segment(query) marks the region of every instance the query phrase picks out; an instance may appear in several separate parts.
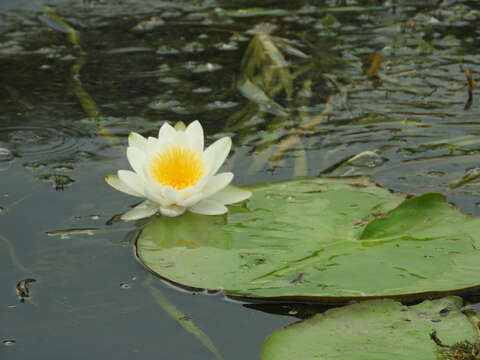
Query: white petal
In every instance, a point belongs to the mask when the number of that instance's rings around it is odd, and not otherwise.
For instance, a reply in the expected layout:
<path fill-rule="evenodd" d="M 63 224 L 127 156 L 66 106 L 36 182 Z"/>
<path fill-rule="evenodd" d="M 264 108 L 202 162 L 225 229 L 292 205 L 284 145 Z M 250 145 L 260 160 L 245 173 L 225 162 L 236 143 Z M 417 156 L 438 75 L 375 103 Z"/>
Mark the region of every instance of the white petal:
<path fill-rule="evenodd" d="M 164 207 L 160 207 L 160 211 L 162 215 L 170 217 L 175 217 L 180 215 L 184 213 L 186 209 L 187 208 L 175 205 L 171 205 L 173 206 Z"/>
<path fill-rule="evenodd" d="M 201 191 L 210 179 L 212 177 L 207 174 L 206 174 L 194 185 L 188 187 L 179 191 L 182 195 L 181 199 L 185 199 L 196 194 Z M 205 170 L 208 171 L 208 169 Z"/>
<path fill-rule="evenodd" d="M 232 204 L 243 201 L 251 197 L 252 193 L 251 191 L 239 188 L 235 186 L 230 185 L 212 195 L 207 200 L 213 200 L 226 205 L 228 204 Z"/>
<path fill-rule="evenodd" d="M 123 170 L 118 170 L 117 174 L 121 182 L 129 189 L 137 194 L 137 196 L 143 196 L 144 192 L 145 183 L 143 179 L 138 175 L 135 173 L 131 171 Z"/>
<path fill-rule="evenodd" d="M 231 140 L 229 137 L 225 137 L 218 140 L 209 146 L 205 151 L 203 155 L 208 167 L 210 168 L 210 174 L 215 174 L 223 163 L 228 155 L 231 147 Z"/>
<path fill-rule="evenodd" d="M 119 191 L 130 195 L 139 197 L 143 197 L 144 196 L 132 190 L 121 182 L 118 176 L 114 174 L 110 174 L 105 177 L 105 181 L 111 186 L 115 189 Z"/>
<path fill-rule="evenodd" d="M 129 146 L 132 147 L 138 148 L 140 150 L 145 150 L 147 140 L 141 135 L 137 133 L 133 132 L 132 131 L 129 135 L 128 140 Z"/>
<path fill-rule="evenodd" d="M 146 184 L 145 190 L 145 194 L 150 200 L 158 203 L 162 206 L 169 206 L 174 204 L 182 198 L 182 194 L 170 186 L 166 186 L 162 185 L 152 178 L 147 169 L 144 169 L 144 173 Z"/>
<path fill-rule="evenodd" d="M 143 169 L 146 163 L 146 157 L 145 153 L 138 148 L 136 147 L 128 147 L 127 150 L 127 157 L 130 164 L 132 168 L 135 172 L 136 173 L 142 177 L 144 176 L 143 172 L 144 173 Z"/>
<path fill-rule="evenodd" d="M 121 219 L 125 221 L 141 219 L 142 218 L 148 217 L 156 213 L 159 209 L 158 205 L 151 202 L 147 200 L 143 202 L 121 216 Z"/>
<path fill-rule="evenodd" d="M 158 138 L 160 141 L 164 141 L 164 139 L 168 139 L 173 137 L 176 132 L 176 131 L 171 125 L 166 122 L 161 126 L 161 127 L 159 131 Z"/>
<path fill-rule="evenodd" d="M 203 194 L 201 193 L 195 193 L 197 194 L 193 194 L 183 200 L 177 202 L 178 205 L 180 206 L 189 207 L 193 205 L 204 198 Z"/>
<path fill-rule="evenodd" d="M 176 190 L 173 187 L 169 186 L 165 186 L 163 194 L 166 200 L 171 204 L 175 204 L 180 200 L 181 196 L 180 192 Z"/>
<path fill-rule="evenodd" d="M 173 146 L 171 145 L 180 146 L 188 146 L 188 139 L 185 131 L 181 130 L 177 130 L 166 122 L 162 126 L 159 131 L 159 135 L 157 140 L 159 145 L 156 146 L 157 152 L 162 151 L 160 150 L 168 146 Z"/>
<path fill-rule="evenodd" d="M 169 141 L 175 145 L 175 146 L 186 147 L 190 147 L 189 140 L 189 138 L 186 132 L 187 131 L 176 131 L 175 135 L 170 139 L 166 139 L 165 141 Z"/>
<path fill-rule="evenodd" d="M 204 198 L 210 197 L 212 195 L 226 187 L 232 180 L 233 178 L 233 173 L 229 172 L 227 173 L 223 173 L 213 176 L 208 180 L 207 184 L 203 187 L 202 192 Z"/>
<path fill-rule="evenodd" d="M 196 184 L 188 187 L 184 189 L 178 190 L 180 195 L 180 199 L 178 200 L 177 204 L 183 206 L 188 206 L 186 204 L 192 205 L 205 197 L 201 191 L 202 189 L 209 179 L 208 175 L 203 177 Z"/>
<path fill-rule="evenodd" d="M 165 186 L 160 184 L 154 179 L 150 175 L 147 169 L 144 167 L 144 176 L 146 184 L 145 189 L 145 194 L 150 200 L 158 203 L 163 206 L 167 206 L 171 204 L 167 200 L 164 195 L 165 190 Z"/>
<path fill-rule="evenodd" d="M 152 157 L 155 156 L 162 151 L 162 150 L 165 146 L 165 143 L 163 143 L 158 139 L 153 137 L 149 137 L 147 140 L 146 147 L 146 153 L 148 157 Z"/>
<path fill-rule="evenodd" d="M 189 124 L 185 131 L 187 135 L 190 147 L 192 149 L 197 152 L 201 152 L 203 151 L 204 143 L 204 136 L 203 129 L 199 121 L 195 121 Z"/>
<path fill-rule="evenodd" d="M 166 200 L 163 196 L 159 194 L 150 187 L 148 185 L 145 189 L 145 197 L 151 201 L 157 203 L 161 206 L 168 206 L 172 204 Z"/>
<path fill-rule="evenodd" d="M 228 210 L 225 206 L 220 203 L 210 200 L 205 199 L 203 200 L 202 200 L 196 204 L 188 208 L 189 211 L 199 214 L 208 215 L 218 215 L 226 213 Z"/>

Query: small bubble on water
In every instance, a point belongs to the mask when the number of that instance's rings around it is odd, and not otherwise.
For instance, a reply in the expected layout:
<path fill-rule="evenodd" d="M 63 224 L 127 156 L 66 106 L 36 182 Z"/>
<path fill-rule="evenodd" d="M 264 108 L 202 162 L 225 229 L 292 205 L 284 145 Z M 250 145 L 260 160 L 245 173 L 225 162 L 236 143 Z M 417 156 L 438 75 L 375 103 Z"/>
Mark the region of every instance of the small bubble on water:
<path fill-rule="evenodd" d="M 6 346 L 11 346 L 16 344 L 16 341 L 11 339 L 5 339 L 7 340 L 2 340 L 2 344 Z"/>
<path fill-rule="evenodd" d="M 100 216 L 95 214 L 96 215 L 90 215 L 90 219 L 95 220 L 96 220 L 100 219 Z"/>
<path fill-rule="evenodd" d="M 291 315 L 297 315 L 298 313 L 298 311 L 296 310 L 292 310 L 288 311 L 288 314 Z"/>
<path fill-rule="evenodd" d="M 129 289 L 131 288 L 130 284 L 126 283 L 121 283 L 120 286 L 122 289 Z"/>
<path fill-rule="evenodd" d="M 12 305 L 8 305 L 7 307 L 12 310 L 15 309 L 16 309 L 16 305 L 10 304 Z"/>

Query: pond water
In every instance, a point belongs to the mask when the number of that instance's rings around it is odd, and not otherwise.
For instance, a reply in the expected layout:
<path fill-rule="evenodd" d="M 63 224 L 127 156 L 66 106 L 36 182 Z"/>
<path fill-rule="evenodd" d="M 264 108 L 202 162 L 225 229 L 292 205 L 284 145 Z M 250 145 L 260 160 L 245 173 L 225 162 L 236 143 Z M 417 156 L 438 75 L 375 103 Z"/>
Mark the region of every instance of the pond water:
<path fill-rule="evenodd" d="M 257 359 L 263 339 L 279 327 L 295 322 L 296 305 L 246 305 L 217 295 L 195 294 L 173 288 L 148 273 L 135 259 L 133 248 L 136 235 L 146 221 L 123 223 L 117 218 L 138 200 L 109 189 L 102 177 L 126 167 L 125 146 L 130 130 L 153 136 L 164 122 L 201 120 L 209 143 L 224 135 L 232 136 L 234 147 L 225 167 L 233 169 L 236 184 L 241 185 L 306 176 L 333 176 L 370 175 L 382 186 L 407 193 L 442 192 L 465 213 L 480 215 L 479 185 L 474 182 L 480 173 L 479 103 L 474 86 L 475 75 L 480 69 L 478 49 L 480 6 L 476 1 L 377 1 L 373 0 L 285 1 L 254 1 L 194 0 L 170 1 L 99 0 L 38 2 L 6 1 L 0 5 L 0 67 L 3 80 L 0 89 L 0 324 L 1 359 L 86 359 L 129 359 L 166 358 L 199 360 L 220 358 L 197 329 L 202 329 L 224 359 Z M 23 279 L 36 279 L 27 284 L 31 297 L 21 302 L 15 288 Z M 248 47 L 254 37 L 261 45 L 250 51 Z"/>

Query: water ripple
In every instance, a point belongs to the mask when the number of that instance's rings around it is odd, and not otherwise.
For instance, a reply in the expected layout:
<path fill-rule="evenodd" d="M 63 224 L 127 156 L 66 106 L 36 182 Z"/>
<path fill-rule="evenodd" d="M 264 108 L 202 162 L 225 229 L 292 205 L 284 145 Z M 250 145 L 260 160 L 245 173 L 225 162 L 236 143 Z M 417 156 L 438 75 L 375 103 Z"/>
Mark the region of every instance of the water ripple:
<path fill-rule="evenodd" d="M 9 150 L 17 157 L 24 157 L 33 158 L 56 155 L 65 155 L 73 152 L 79 148 L 91 137 L 87 131 L 70 126 L 69 127 L 63 126 L 50 127 L 46 126 L 15 126 L 0 128 L 0 141 L 8 145 Z"/>

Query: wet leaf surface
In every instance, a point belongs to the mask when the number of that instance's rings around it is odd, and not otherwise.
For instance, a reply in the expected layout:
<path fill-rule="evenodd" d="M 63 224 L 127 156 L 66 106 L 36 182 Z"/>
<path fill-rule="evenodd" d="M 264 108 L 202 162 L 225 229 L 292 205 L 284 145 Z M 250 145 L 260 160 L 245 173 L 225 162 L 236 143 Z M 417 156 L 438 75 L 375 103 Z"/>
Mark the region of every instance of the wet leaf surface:
<path fill-rule="evenodd" d="M 408 360 L 413 358 L 423 360 L 452 359 L 445 356 L 445 350 L 434 342 L 430 336 L 434 332 L 443 339 L 446 347 L 461 342 L 475 343 L 478 339 L 477 331 L 468 317 L 460 312 L 462 302 L 460 298 L 448 297 L 439 300 L 427 301 L 420 304 L 408 307 L 391 300 L 368 301 L 331 310 L 323 314 L 318 314 L 309 319 L 278 330 L 267 338 L 262 349 L 261 360 L 276 360 L 297 358 L 312 359 L 316 358 L 345 360 L 382 359 Z"/>
<path fill-rule="evenodd" d="M 179 219 L 157 218 L 143 229 L 137 241 L 137 254 L 146 267 L 163 278 L 186 287 L 223 291 L 228 295 L 252 298 L 266 298 L 331 302 L 345 302 L 352 299 L 384 296 L 404 298 L 452 292 L 478 287 L 478 258 L 480 219 L 464 215 L 445 201 L 443 195 L 431 193 L 405 200 L 405 195 L 391 193 L 362 178 L 311 179 L 256 185 L 251 188 L 255 195 L 243 206 L 233 207 L 227 216 L 212 217 L 189 214 Z"/>

